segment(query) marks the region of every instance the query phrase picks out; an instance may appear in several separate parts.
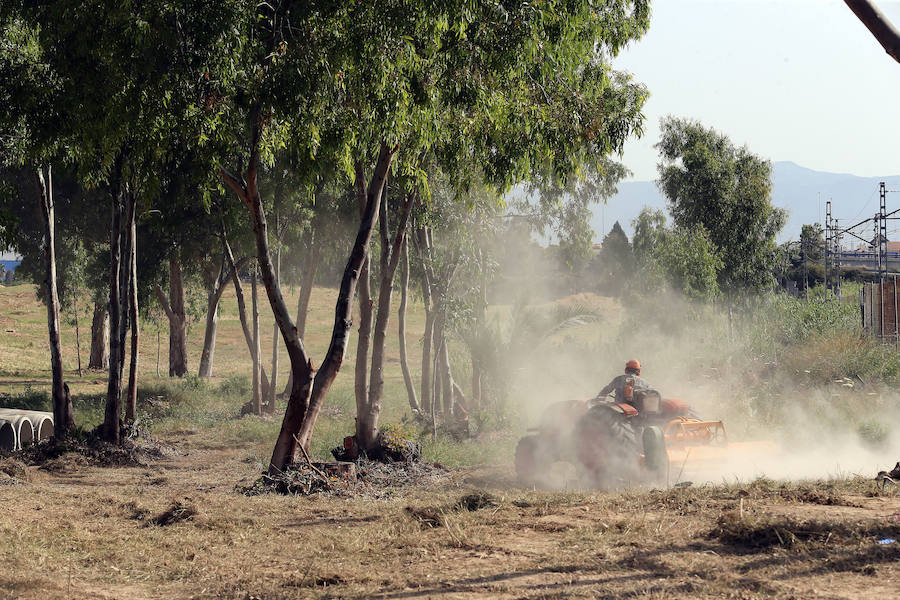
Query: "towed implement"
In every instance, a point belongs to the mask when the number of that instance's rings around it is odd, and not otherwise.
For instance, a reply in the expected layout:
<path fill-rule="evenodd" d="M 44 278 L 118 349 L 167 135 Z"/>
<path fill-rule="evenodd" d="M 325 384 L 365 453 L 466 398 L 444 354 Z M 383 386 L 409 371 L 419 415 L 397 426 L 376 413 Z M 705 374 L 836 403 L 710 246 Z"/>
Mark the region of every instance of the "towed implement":
<path fill-rule="evenodd" d="M 543 412 L 538 428 L 518 442 L 515 457 L 515 467 L 520 482 L 529 486 L 552 487 L 554 465 L 561 462 L 574 464 L 580 481 L 591 486 L 607 489 L 647 483 L 665 485 L 678 483 L 685 475 L 705 477 L 724 467 L 735 454 L 773 450 L 774 445 L 768 442 L 729 444 L 723 421 L 705 421 L 698 418 L 686 403 L 672 398 L 662 399 L 657 391 L 649 390 L 634 395 L 630 402 L 614 402 L 595 399 L 558 402 L 551 405 Z"/>

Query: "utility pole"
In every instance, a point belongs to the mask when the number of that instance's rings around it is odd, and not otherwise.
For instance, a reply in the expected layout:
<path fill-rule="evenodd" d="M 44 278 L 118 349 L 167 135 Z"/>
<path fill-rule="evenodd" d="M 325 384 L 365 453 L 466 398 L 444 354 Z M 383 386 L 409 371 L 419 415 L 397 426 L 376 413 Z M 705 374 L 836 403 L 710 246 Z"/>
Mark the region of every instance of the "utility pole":
<path fill-rule="evenodd" d="M 827 301 L 828 293 L 829 272 L 831 269 L 832 247 L 833 243 L 832 236 L 832 226 L 831 201 L 826 202 L 826 229 L 825 242 L 824 265 L 823 273 L 824 273 L 823 289 L 824 297 Z"/>
<path fill-rule="evenodd" d="M 886 206 L 886 191 L 885 182 L 880 182 L 879 193 L 880 191 L 880 207 L 879 218 L 877 218 L 879 238 L 878 240 L 879 244 L 878 248 L 879 258 L 878 264 L 879 268 L 879 280 L 883 284 L 887 269 L 887 229 Z"/>
<path fill-rule="evenodd" d="M 840 302 L 842 297 L 842 273 L 841 269 L 842 255 L 842 248 L 841 241 L 842 233 L 839 226 L 839 219 L 834 219 L 834 232 L 833 236 L 834 240 L 834 260 L 836 273 L 835 276 L 835 292 L 838 302 Z"/>

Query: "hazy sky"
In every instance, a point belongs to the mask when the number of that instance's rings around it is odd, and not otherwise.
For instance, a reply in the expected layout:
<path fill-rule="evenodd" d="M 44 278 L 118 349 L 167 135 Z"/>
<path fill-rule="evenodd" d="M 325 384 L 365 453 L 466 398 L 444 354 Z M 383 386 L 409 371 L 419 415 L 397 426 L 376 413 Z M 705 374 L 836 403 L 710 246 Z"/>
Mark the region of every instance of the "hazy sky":
<path fill-rule="evenodd" d="M 649 32 L 614 59 L 614 64 L 648 86 L 651 96 L 645 107 L 646 125 L 643 139 L 628 142 L 622 159 L 638 180 L 655 180 L 660 117 L 670 115 L 694 118 L 729 135 L 732 140 L 773 161 L 791 161 L 816 170 L 871 176 L 900 174 L 900 64 L 892 60 L 841 0 L 654 0 Z M 900 28 L 900 2 L 877 1 L 877 6 Z"/>

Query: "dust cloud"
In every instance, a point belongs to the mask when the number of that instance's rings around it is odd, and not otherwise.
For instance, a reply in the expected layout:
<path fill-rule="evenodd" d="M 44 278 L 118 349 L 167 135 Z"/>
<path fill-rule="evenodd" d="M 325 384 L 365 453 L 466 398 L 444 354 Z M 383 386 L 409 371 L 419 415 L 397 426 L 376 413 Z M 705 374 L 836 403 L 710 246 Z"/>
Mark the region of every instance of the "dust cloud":
<path fill-rule="evenodd" d="M 703 420 L 722 420 L 730 442 L 723 448 L 698 448 L 673 454 L 667 482 L 722 483 L 748 482 L 761 477 L 779 480 L 835 479 L 857 476 L 873 478 L 879 470 L 890 470 L 900 457 L 900 393 L 884 384 L 823 374 L 804 366 L 804 356 L 811 354 L 810 348 L 788 344 L 769 317 L 780 308 L 763 303 L 737 311 L 731 324 L 723 307 L 693 304 L 671 290 L 646 297 L 623 295 L 617 298 L 585 293 L 568 295 L 552 288 L 536 295 L 532 284 L 533 303 L 517 301 L 493 307 L 492 324 L 508 338 L 515 338 L 514 328 L 528 327 L 527 319 L 569 318 L 573 321 L 521 346 L 512 345 L 504 363 L 510 408 L 517 413 L 522 430 L 536 427 L 542 414 L 557 401 L 592 398 L 604 385 L 621 372 L 627 359 L 638 358 L 643 366 L 642 376 L 665 397 L 685 400 Z M 858 344 L 876 343 L 857 339 Z"/>

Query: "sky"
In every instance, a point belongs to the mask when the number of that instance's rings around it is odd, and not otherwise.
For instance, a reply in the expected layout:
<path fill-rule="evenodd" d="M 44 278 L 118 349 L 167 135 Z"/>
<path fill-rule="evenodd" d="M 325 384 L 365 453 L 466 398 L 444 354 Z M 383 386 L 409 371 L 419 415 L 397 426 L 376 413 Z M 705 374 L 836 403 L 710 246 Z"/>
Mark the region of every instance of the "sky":
<path fill-rule="evenodd" d="M 870 176 L 900 174 L 900 65 L 891 58 L 841 0 L 654 0 L 649 33 L 613 58 L 615 68 L 627 71 L 649 88 L 650 98 L 645 107 L 645 131 L 643 139 L 628 141 L 621 159 L 633 173 L 632 180 L 655 180 L 660 118 L 669 115 L 694 118 L 728 135 L 735 142 L 772 161 L 791 161 L 815 170 Z M 900 1 L 875 0 L 878 6 L 900 28 Z"/>

